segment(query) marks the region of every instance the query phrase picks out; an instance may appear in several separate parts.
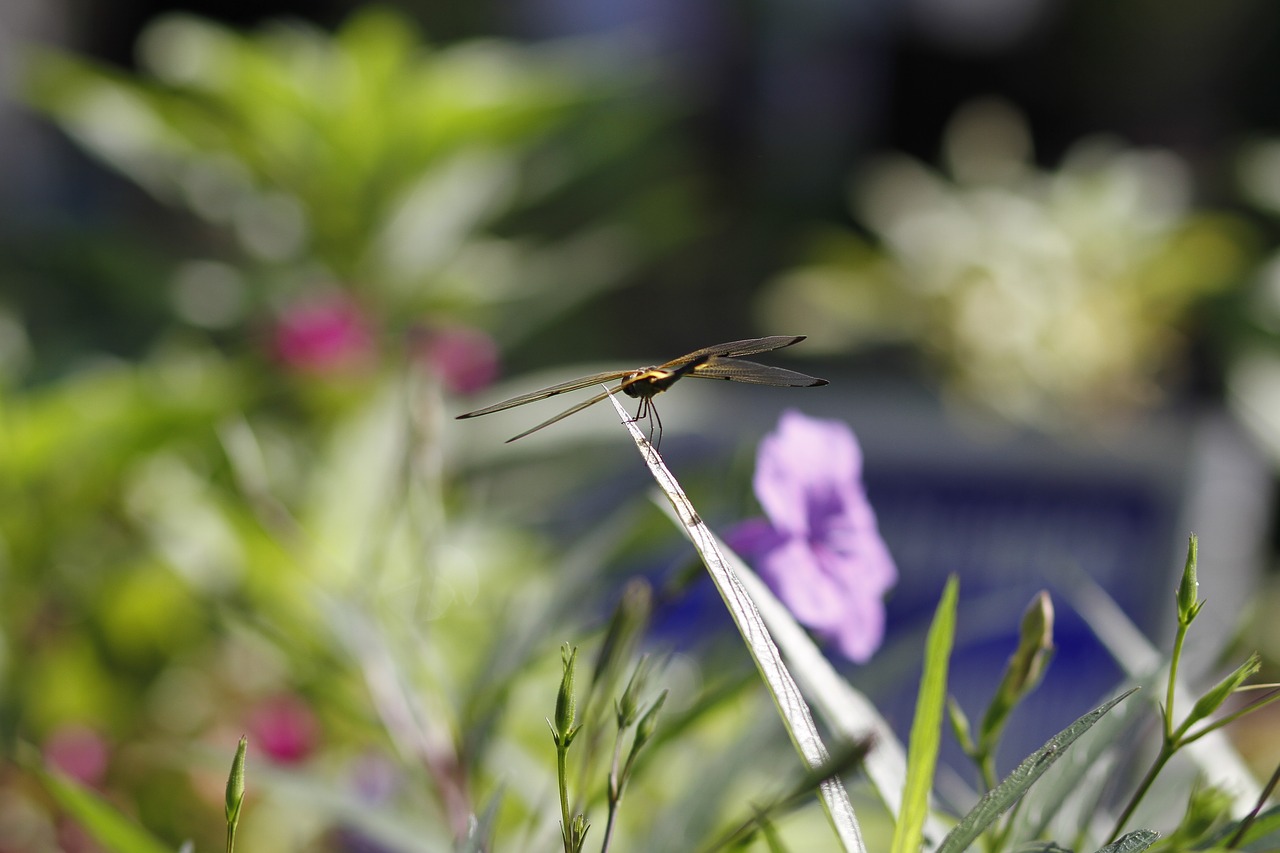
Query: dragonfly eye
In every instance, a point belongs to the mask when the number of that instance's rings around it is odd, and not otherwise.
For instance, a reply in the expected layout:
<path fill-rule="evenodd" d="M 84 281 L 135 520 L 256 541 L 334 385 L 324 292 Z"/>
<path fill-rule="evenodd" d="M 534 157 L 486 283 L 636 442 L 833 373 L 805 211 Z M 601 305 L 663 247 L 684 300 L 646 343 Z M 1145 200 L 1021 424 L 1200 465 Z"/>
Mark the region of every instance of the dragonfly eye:
<path fill-rule="evenodd" d="M 639 398 L 651 396 L 647 387 L 649 382 L 645 375 L 652 371 L 647 369 L 632 372 L 623 378 L 621 388 L 622 392 L 626 395 L 632 398 Z"/>

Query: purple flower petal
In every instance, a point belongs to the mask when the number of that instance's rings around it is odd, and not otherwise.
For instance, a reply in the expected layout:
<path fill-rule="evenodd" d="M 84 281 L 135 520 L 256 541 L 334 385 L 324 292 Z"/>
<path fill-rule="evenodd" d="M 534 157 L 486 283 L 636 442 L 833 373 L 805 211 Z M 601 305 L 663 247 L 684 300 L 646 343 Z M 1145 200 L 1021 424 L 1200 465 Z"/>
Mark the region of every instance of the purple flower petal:
<path fill-rule="evenodd" d="M 725 541 L 734 552 L 749 561 L 763 556 L 785 542 L 787 538 L 784 534 L 779 533 L 767 519 L 753 518 L 739 523 L 725 534 Z"/>
<path fill-rule="evenodd" d="M 786 605 L 801 623 L 820 629 L 837 625 L 843 617 L 845 592 L 840 579 L 823 569 L 817 555 L 803 540 L 792 538 L 762 556 L 757 562 L 760 575 Z"/>
<path fill-rule="evenodd" d="M 852 661 L 862 663 L 870 659 L 883 640 L 885 617 L 883 604 L 880 596 L 859 596 L 846 599 L 846 612 L 842 621 L 823 635 L 833 641 L 843 656 Z"/>
<path fill-rule="evenodd" d="M 793 410 L 781 417 L 778 428 L 761 442 L 754 481 L 756 494 L 769 519 L 744 523 L 736 533 L 735 548 L 755 564 L 759 573 L 799 620 L 836 645 L 843 656 L 865 662 L 881 643 L 884 629 L 883 595 L 898 579 L 895 564 L 878 532 L 875 516 L 861 483 L 862 453 L 850 428 L 839 421 L 813 419 Z"/>
<path fill-rule="evenodd" d="M 861 452 L 848 426 L 838 421 L 814 419 L 789 409 L 782 416 L 777 430 L 764 438 L 757 453 L 757 466 L 753 486 L 758 499 L 774 525 L 795 535 L 808 535 L 812 515 L 838 508 L 847 495 L 843 494 L 859 484 L 861 473 Z"/>

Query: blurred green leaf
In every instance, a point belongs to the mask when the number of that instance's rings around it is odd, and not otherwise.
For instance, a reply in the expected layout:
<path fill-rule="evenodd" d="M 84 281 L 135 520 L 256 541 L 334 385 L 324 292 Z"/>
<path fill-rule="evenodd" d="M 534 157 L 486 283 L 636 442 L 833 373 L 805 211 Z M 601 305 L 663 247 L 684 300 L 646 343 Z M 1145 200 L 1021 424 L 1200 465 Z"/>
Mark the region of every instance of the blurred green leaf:
<path fill-rule="evenodd" d="M 484 294 L 487 284 L 467 275 L 471 287 L 440 290 L 439 278 L 460 272 L 475 239 L 504 216 L 565 182 L 526 180 L 524 167 L 553 132 L 567 129 L 575 112 L 624 91 L 623 76 L 590 70 L 599 60 L 561 47 L 530 48 L 488 39 L 432 48 L 407 18 L 384 7 L 358 10 L 333 36 L 298 21 L 274 22 L 247 36 L 190 14 L 171 14 L 152 23 L 139 39 L 143 74 L 126 74 L 64 53 L 37 51 L 26 62 L 25 92 L 30 102 L 59 122 L 81 145 L 167 203 L 184 205 L 211 224 L 231 229 L 251 260 L 302 265 L 317 261 L 345 286 L 374 295 L 392 317 L 396 308 L 438 306 Z M 561 158 L 566 177 L 583 169 L 574 158 Z"/>
<path fill-rule="evenodd" d="M 34 772 L 57 802 L 94 840 L 113 853 L 169 853 L 170 848 L 125 817 L 97 793 L 59 772 L 33 767 Z"/>
<path fill-rule="evenodd" d="M 1232 845 L 1232 849 L 1247 851 L 1272 851 L 1280 849 L 1280 805 L 1275 805 L 1263 811 L 1251 821 L 1248 828 L 1237 842 Z M 1219 843 L 1224 843 L 1238 832 L 1241 821 L 1236 821 L 1213 834 L 1212 841 Z"/>

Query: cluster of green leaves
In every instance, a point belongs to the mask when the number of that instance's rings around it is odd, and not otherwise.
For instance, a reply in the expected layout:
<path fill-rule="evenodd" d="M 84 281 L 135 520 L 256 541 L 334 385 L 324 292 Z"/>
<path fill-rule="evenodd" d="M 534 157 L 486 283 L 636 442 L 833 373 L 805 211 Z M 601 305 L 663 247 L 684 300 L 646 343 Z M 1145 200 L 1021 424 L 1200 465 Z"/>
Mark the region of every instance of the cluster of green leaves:
<path fill-rule="evenodd" d="M 1104 791 L 1078 787 L 1068 792 L 1060 789 L 1037 802 L 1035 818 L 1025 819 L 1018 813 L 1033 785 L 1066 755 L 1068 748 L 1103 720 L 1105 715 L 1139 689 L 1134 686 L 1085 715 L 1027 758 L 1002 781 L 995 782 L 994 758 L 1008 716 L 1043 677 L 1052 653 L 1053 609 L 1047 596 L 1041 593 L 1024 614 L 1020 641 L 975 734 L 963 710 L 953 700 L 948 705 L 952 730 L 983 782 L 987 792 L 935 848 L 944 853 L 960 853 L 979 841 L 987 851 L 1024 850 L 1078 851 L 1099 833 L 1100 817 L 1082 809 L 1070 847 L 1059 841 L 1039 840 L 1056 814 L 1069 810 L 1070 800 L 1102 803 Z M 1176 599 L 1178 628 L 1168 666 L 1166 698 L 1160 707 L 1162 735 L 1159 751 L 1139 783 L 1130 792 L 1103 838 L 1099 853 L 1148 850 L 1193 850 L 1268 849 L 1280 842 L 1280 809 L 1261 814 L 1280 777 L 1280 766 L 1247 815 L 1233 819 L 1238 800 L 1222 791 L 1199 787 L 1173 832 L 1163 840 L 1153 829 L 1124 830 L 1174 755 L 1196 741 L 1280 698 L 1280 688 L 1262 685 L 1266 695 L 1221 717 L 1212 717 L 1229 698 L 1251 688 L 1244 683 L 1260 669 L 1256 653 L 1200 697 L 1180 724 L 1175 724 L 1174 695 L 1186 633 L 1203 606 L 1197 595 L 1197 540 L 1193 535 Z M 938 749 L 936 733 L 944 705 L 946 661 L 955 612 L 955 590 L 949 587 L 934 622 L 912 735 L 909 778 L 931 780 Z M 1093 751 L 1081 760 L 1127 773 L 1138 759 L 1130 726 L 1119 726 L 1093 745 Z M 917 809 L 928 809 L 928 783 L 920 783 L 914 790 Z M 919 834 L 895 850 L 919 850 Z M 1166 802 L 1159 811 L 1167 816 L 1177 809 Z M 1110 779 L 1093 779 L 1094 785 L 1106 785 Z"/>
<path fill-rule="evenodd" d="M 1066 755 L 1068 748 L 1095 728 L 1110 711 L 1139 689 L 1136 685 L 1085 714 L 1025 759 L 1002 781 L 995 780 L 995 757 L 1006 723 L 1018 705 L 1042 681 L 1053 653 L 1053 606 L 1047 594 L 1038 594 L 1024 614 L 1019 641 L 976 733 L 956 701 L 947 702 L 946 683 L 958 602 L 958 583 L 952 577 L 943 594 L 929 634 L 901 797 L 887 787 L 884 773 L 867 775 L 895 818 L 892 849 L 897 853 L 912 853 L 921 849 L 960 853 L 980 841 L 986 850 L 1033 849 L 1072 850 L 1045 838 L 1050 823 L 1071 801 L 1089 797 L 1097 807 L 1105 791 L 1071 785 L 1070 795 L 1060 789 L 1036 805 L 1034 817 L 1020 821 L 1019 809 L 1034 785 Z M 1168 666 L 1166 699 L 1161 708 L 1163 734 L 1158 754 L 1119 812 L 1099 851 L 1267 849 L 1280 841 L 1280 808 L 1262 814 L 1280 779 L 1279 765 L 1247 815 L 1232 819 L 1240 800 L 1221 789 L 1197 788 L 1172 834 L 1164 840 L 1151 828 L 1122 832 L 1174 754 L 1280 697 L 1276 685 L 1244 685 L 1261 667 L 1256 653 L 1196 700 L 1183 722 L 1175 725 L 1174 706 L 1179 667 L 1188 630 L 1204 605 L 1198 597 L 1198 539 L 1192 534 L 1176 597 L 1177 629 Z M 633 423 L 627 427 L 719 588 L 774 698 L 783 722 L 808 769 L 826 777 L 815 757 L 828 754 L 819 740 L 816 754 L 807 745 L 814 737 L 806 701 L 775 685 L 796 685 L 782 661 L 756 606 L 771 614 L 771 626 L 796 637 L 784 643 L 784 654 L 803 670 L 799 676 L 820 708 L 830 706 L 834 690 L 807 648 L 807 641 L 760 585 L 749 594 L 737 577 L 753 577 L 747 566 L 729 570 L 720 547 L 658 456 Z M 987 791 L 941 840 L 931 837 L 931 804 L 944 710 L 949 709 L 952 731 L 975 765 Z M 1075 767 L 1118 765 L 1125 769 L 1139 758 L 1129 729 L 1121 726 L 1093 742 L 1092 752 Z M 842 848 L 865 850 L 855 819 L 850 833 L 839 816 L 853 809 L 842 787 L 818 787 Z M 1266 689 L 1264 696 L 1219 718 L 1211 717 L 1231 697 L 1247 689 Z M 1076 849 L 1098 833 L 1098 825 L 1086 817 L 1073 827 Z M 869 735 L 883 732 L 871 714 L 858 723 Z M 833 729 L 842 730 L 832 714 Z"/>
<path fill-rule="evenodd" d="M 364 305 L 389 322 L 442 311 L 500 331 L 509 340 L 529 333 L 587 297 L 620 282 L 638 261 L 685 239 L 689 231 L 671 227 L 683 218 L 667 216 L 660 231 L 652 227 L 654 203 L 679 207 L 687 189 L 663 159 L 644 156 L 667 117 L 654 102 L 634 97 L 643 76 L 611 71 L 583 46 L 522 47 L 492 39 L 432 48 L 402 14 L 374 6 L 357 12 L 333 35 L 299 22 L 274 22 L 247 36 L 193 15 L 172 15 L 153 22 L 139 39 L 137 75 L 63 53 L 36 50 L 26 59 L 26 97 L 89 151 L 167 204 L 183 207 L 230 239 L 192 247 L 225 259 L 271 303 L 318 280 L 356 292 Z M 627 176 L 601 189 L 600 174 Z"/>
<path fill-rule="evenodd" d="M 1280 809 L 1263 810 L 1280 777 L 1280 768 L 1245 816 L 1233 816 L 1240 799 L 1220 790 L 1198 788 L 1170 835 L 1162 839 L 1156 830 L 1126 828 L 1140 803 L 1157 789 L 1156 780 L 1176 753 L 1276 699 L 1280 692 L 1272 688 L 1257 701 L 1219 717 L 1216 712 L 1258 671 L 1254 655 L 1194 702 L 1182 722 L 1175 722 L 1177 671 L 1187 633 L 1204 604 L 1198 599 L 1196 538 L 1192 537 L 1177 598 L 1178 629 L 1168 667 L 1160 749 L 1149 769 L 1107 828 L 1101 827 L 1103 793 L 1069 776 L 1065 795 L 1061 780 L 1030 809 L 1024 807 L 1048 774 L 1066 767 L 1069 775 L 1097 767 L 1122 767 L 1138 759 L 1129 721 L 1110 727 L 1099 725 L 1138 690 L 1134 686 L 1089 711 L 1025 759 L 1004 780 L 994 781 L 994 760 L 1007 719 L 1044 676 L 1053 648 L 1053 608 L 1046 595 L 1037 596 L 1024 616 L 1021 635 L 1001 681 L 976 731 L 956 703 L 947 701 L 947 673 L 959 596 L 955 579 L 947 584 L 926 642 L 925 664 L 901 789 L 883 791 L 883 775 L 868 774 L 873 787 L 895 816 L 891 849 L 905 853 L 923 850 L 959 853 L 980 844 L 984 850 L 1131 853 L 1142 851 L 1211 851 L 1272 849 L 1280 838 Z M 687 748 L 687 739 L 658 736 L 658 716 L 668 693 L 642 701 L 653 671 L 645 658 L 632 665 L 652 607 L 648 585 L 636 582 L 625 591 L 601 641 L 584 695 L 578 688 L 578 649 L 564 645 L 553 715 L 548 721 L 554 746 L 561 844 L 567 853 L 586 849 L 589 804 L 603 800 L 608 814 L 601 850 L 611 848 L 625 791 L 646 761 Z M 882 743 L 866 738 L 830 761 L 815 761 L 805 747 L 806 701 L 796 693 L 778 701 L 777 708 L 810 772 L 769 804 L 755 806 L 751 817 L 706 843 L 709 849 L 740 847 L 762 836 L 772 849 L 785 849 L 774 822 L 820 791 L 822 798 L 844 801 L 827 808 L 842 849 L 866 850 L 844 787 L 829 787 L 831 779 L 869 761 L 877 750 L 893 750 L 892 734 L 876 729 L 870 717 L 861 721 Z M 752 646 L 772 629 L 782 644 L 756 662 L 768 683 L 780 677 L 809 691 L 820 710 L 824 709 L 821 665 L 806 660 L 808 640 L 787 636 L 793 627 L 760 587 L 730 580 L 725 599 Z M 952 729 L 987 787 L 969 812 L 951 823 L 944 837 L 936 834 L 938 813 L 931 800 L 943 721 L 949 710 Z M 139 832 L 76 786 L 45 774 L 50 790 L 115 850 Z M 713 575 L 726 571 L 751 579 L 750 569 L 731 565 L 696 513 L 678 511 L 689 502 L 667 472 L 658 476 Z M 496 842 L 497 795 L 482 817 L 468 811 L 455 839 L 465 849 L 486 849 Z M 228 845 L 232 841 L 244 797 L 243 740 L 227 788 Z M 1078 810 L 1069 846 L 1048 833 L 1049 823 L 1081 799 L 1094 805 Z M 652 467 L 666 469 L 634 425 L 629 425 Z M 606 698 L 614 694 L 628 665 L 632 671 L 610 715 Z M 1091 736 L 1083 761 L 1062 761 Z M 839 826 L 845 811 L 855 823 L 848 838 Z M 796 679 L 785 672 L 784 657 L 798 667 Z M 602 749 L 610 727 L 614 733 L 613 750 Z M 1173 809 L 1166 802 L 1160 809 L 1167 817 Z"/>
<path fill-rule="evenodd" d="M 616 729 L 606 788 L 608 818 L 601 850 L 609 850 L 625 789 L 635 770 L 637 759 L 655 733 L 659 713 L 668 693 L 664 690 L 655 699 L 642 706 L 640 697 L 646 686 L 650 672 L 649 660 L 643 657 L 634 668 L 624 691 L 614 704 Z M 555 719 L 551 726 L 557 757 L 557 773 L 561 811 L 561 835 L 565 853 L 579 853 L 584 847 L 589 824 L 580 810 L 570 819 L 571 807 L 568 789 L 569 778 L 568 761 L 569 748 L 586 723 L 578 720 L 575 681 L 577 650 L 566 645 L 562 653 L 563 674 L 557 698 Z M 598 690 L 609 678 L 609 672 L 614 669 L 606 651 L 620 648 L 606 644 L 594 670 L 589 695 L 598 695 Z M 610 633 L 616 636 L 620 622 L 615 619 Z M 630 744 L 624 761 L 622 748 L 629 737 Z M 591 741 L 599 743 L 600 738 L 591 736 Z"/>
<path fill-rule="evenodd" d="M 606 811 L 602 847 L 782 845 L 776 825 L 818 794 L 840 843 L 857 850 L 862 838 L 849 796 L 833 773 L 860 763 L 891 819 L 894 849 L 1042 846 L 1044 812 L 1025 822 L 1017 805 L 1077 740 L 1101 730 L 1118 698 L 1083 717 L 1000 782 L 993 763 L 1005 723 L 1046 667 L 1051 613 L 1042 599 L 1024 621 L 1023 641 L 976 732 L 953 703 L 950 720 L 989 791 L 947 836 L 929 799 L 945 705 L 946 664 L 957 593 L 949 587 L 932 634 L 909 757 L 861 696 L 835 675 L 799 630 L 730 554 L 707 558 L 802 757 L 793 778 L 779 779 L 777 733 L 740 653 L 668 707 L 646 687 L 679 666 L 636 663 L 635 640 L 648 613 L 647 593 L 630 586 L 602 638 L 584 698 L 575 691 L 576 651 L 563 656 L 553 729 L 557 767 L 549 771 L 540 719 L 559 641 L 597 631 L 589 603 L 616 593 L 601 571 L 628 541 L 629 521 L 616 518 L 560 556 L 454 487 L 473 460 L 444 450 L 440 389 L 412 372 L 388 365 L 336 405 L 317 407 L 262 364 L 202 343 L 163 346 L 140 363 L 99 365 L 43 389 L 6 394 L 0 460 L 0 601 L 3 740 L 40 740 L 64 722 L 90 721 L 141 761 L 111 778 L 148 830 L 82 787 L 27 761 L 54 800 L 110 850 L 169 849 L 158 839 L 207 838 L 224 831 L 197 793 L 189 745 L 232 727 L 261 695 L 285 689 L 303 696 L 326 728 L 325 764 L 293 773 L 258 762 L 247 784 L 243 740 L 226 790 L 226 844 L 276 850 L 316 841 L 334 824 L 409 850 L 484 849 L 501 838 L 539 847 L 558 826 L 566 851 L 583 848 L 591 812 Z M 506 341 L 524 335 L 679 237 L 681 217 L 658 215 L 683 188 L 644 169 L 611 168 L 631 150 L 646 146 L 657 120 L 618 105 L 627 82 L 582 72 L 573 53 L 484 42 L 433 50 L 397 15 L 374 9 L 358 14 L 333 37 L 294 24 L 246 36 L 185 15 L 158 21 L 142 41 L 138 76 L 49 52 L 31 58 L 30 98 L 86 147 L 162 200 L 183 206 L 236 241 L 226 260 L 272 304 L 324 277 L 356 293 L 381 318 L 468 316 L 497 329 Z M 1200 604 L 1183 590 L 1159 758 L 1114 826 L 1109 850 L 1141 849 L 1153 839 L 1145 829 L 1119 835 L 1169 759 L 1238 715 L 1210 719 L 1256 667 L 1246 662 L 1175 723 L 1173 691 L 1183 638 Z M 1169 845 L 1256 848 L 1276 838 L 1274 811 L 1228 821 L 1222 796 L 1201 791 Z M 572 464 L 493 466 L 474 478 L 474 489 L 525 495 L 538 512 L 592 460 L 580 452 Z M 369 805 L 344 788 L 343 769 L 361 748 L 392 757 L 403 782 L 399 800 Z M 606 172 L 616 204 L 552 205 Z M 801 691 L 843 743 L 825 748 Z M 614 193 L 620 179 L 646 184 L 644 194 Z M 1105 841 L 1082 823 L 1076 848 Z M 148 286 L 163 291 L 163 275 L 148 271 Z M 706 549 L 706 527 L 690 534 Z"/>
<path fill-rule="evenodd" d="M 38 345 L 41 384 L 0 389 L 0 740 L 40 743 L 66 725 L 84 725 L 100 735 L 112 755 L 104 785 L 129 803 L 157 838 L 203 838 L 220 831 L 200 799 L 204 771 L 191 769 L 192 744 L 242 726 L 258 702 L 279 692 L 298 696 L 319 721 L 326 758 L 342 768 L 364 747 L 383 755 L 425 738 L 388 709 L 396 698 L 369 688 L 375 661 L 428 691 L 432 736 L 469 756 L 459 783 L 440 756 L 401 755 L 410 786 L 438 782 L 489 791 L 486 751 L 532 656 L 561 639 L 491 631 L 493 624 L 528 625 L 508 612 L 548 596 L 549 550 L 514 524 L 476 511 L 460 487 L 463 455 L 444 457 L 443 396 L 431 369 L 394 348 L 356 382 L 293 375 L 261 356 L 262 316 L 319 287 L 349 291 L 388 332 L 412 323 L 477 322 L 515 340 L 627 275 L 639 260 L 682 239 L 674 220 L 647 231 L 654 193 L 672 203 L 683 185 L 643 156 L 666 117 L 635 95 L 641 75 L 608 72 L 583 45 L 523 47 L 495 40 L 434 47 L 402 15 L 372 7 L 356 14 L 333 35 L 300 23 L 275 22 L 247 35 L 185 14 L 157 20 L 142 37 L 136 74 L 48 50 L 25 55 L 27 98 L 88 150 L 161 200 L 192 214 L 165 264 L 125 264 L 111 281 L 129 281 L 129 304 L 160 313 L 163 331 L 129 363 L 80 352 L 58 361 Z M 174 265 L 206 264 L 210 257 L 240 284 L 246 305 L 232 334 L 207 337 L 173 307 Z M 338 786 L 341 772 L 312 781 L 337 803 L 324 816 L 336 824 L 371 822 L 376 837 L 432 839 L 449 818 L 403 823 L 373 817 Z M 0 788 L 43 816 L 49 807 L 8 776 Z M 259 825 L 241 829 L 265 849 L 295 845 Z M 415 654 L 422 619 L 432 622 L 433 654 Z M 548 605 L 540 632 L 565 623 L 567 613 Z M 591 176 L 615 172 L 626 177 L 599 191 Z M 503 748 L 522 749 L 524 733 L 500 733 Z M 506 592 L 475 600 L 477 584 Z M 149 243 L 163 242 L 151 226 L 137 226 Z M 83 257 L 82 241 L 57 256 Z M 326 831 L 301 823 L 304 840 Z M 283 773 L 275 788 L 304 783 Z"/>

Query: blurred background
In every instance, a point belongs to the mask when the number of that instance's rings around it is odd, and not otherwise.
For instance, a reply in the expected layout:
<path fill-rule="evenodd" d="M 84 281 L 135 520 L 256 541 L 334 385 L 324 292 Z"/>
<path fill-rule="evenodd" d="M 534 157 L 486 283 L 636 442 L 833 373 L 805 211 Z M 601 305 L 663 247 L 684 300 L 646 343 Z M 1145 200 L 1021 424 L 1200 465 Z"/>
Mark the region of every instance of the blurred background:
<path fill-rule="evenodd" d="M 1018 727 L 1005 766 L 1101 699 L 1122 675 L 1071 602 L 1081 571 L 1100 583 L 1156 645 L 1165 648 L 1187 533 L 1200 534 L 1203 611 L 1188 678 L 1203 678 L 1228 644 L 1263 650 L 1273 681 L 1280 637 L 1265 615 L 1280 602 L 1271 493 L 1280 456 L 1280 7 L 1265 0 L 1110 3 L 1091 0 L 708 2 L 275 3 L 245 11 L 225 4 L 6 0 L 0 10 L 0 628 L 0 794 L 0 850 L 95 849 L 16 760 L 26 749 L 94 787 L 169 843 L 219 844 L 223 767 L 243 731 L 262 771 L 245 849 L 441 849 L 464 811 L 500 801 L 500 837 L 554 839 L 554 783 L 543 721 L 554 701 L 559 642 L 593 643 L 630 577 L 649 581 L 672 707 L 695 745 L 653 773 L 732 779 L 713 794 L 654 785 L 628 836 L 637 849 L 683 849 L 741 814 L 772 774 L 724 756 L 723 741 L 789 751 L 700 582 L 688 580 L 685 549 L 645 497 L 644 477 L 603 405 L 510 446 L 501 442 L 558 410 L 554 404 L 458 424 L 453 415 L 580 373 L 661 362 L 710 343 L 769 334 L 810 335 L 772 361 L 832 380 L 813 391 L 681 386 L 662 398 L 665 454 L 707 519 L 724 526 L 758 513 L 749 492 L 755 444 L 787 406 L 851 423 L 865 446 L 867 489 L 900 572 L 882 654 L 848 674 L 906 732 L 924 629 L 948 572 L 961 574 L 963 607 L 953 691 L 973 715 L 989 697 L 1031 595 L 1049 587 L 1059 604 L 1058 661 Z M 1235 729 L 1258 775 L 1280 760 L 1274 720 Z"/>

